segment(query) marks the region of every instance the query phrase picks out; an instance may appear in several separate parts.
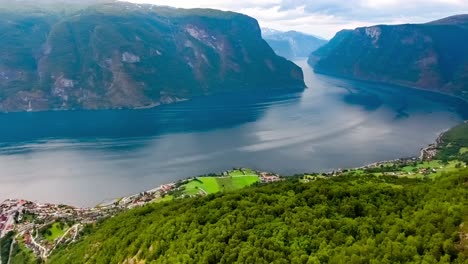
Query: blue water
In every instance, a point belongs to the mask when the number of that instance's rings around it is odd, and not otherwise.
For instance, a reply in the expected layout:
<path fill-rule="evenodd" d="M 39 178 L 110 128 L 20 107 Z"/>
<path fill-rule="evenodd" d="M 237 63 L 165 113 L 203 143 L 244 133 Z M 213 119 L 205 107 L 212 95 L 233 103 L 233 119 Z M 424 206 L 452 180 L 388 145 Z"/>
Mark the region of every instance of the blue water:
<path fill-rule="evenodd" d="M 32 200 L 65 203 L 82 206 L 91 206 L 103 201 L 153 188 L 161 184 L 196 175 L 220 171 L 240 166 L 289 174 L 358 166 L 377 161 L 418 155 L 420 148 L 434 141 L 439 133 L 463 120 L 463 114 L 468 108 L 455 99 L 421 91 L 345 80 L 314 74 L 304 61 L 300 61 L 309 89 L 287 93 L 276 91 L 242 92 L 198 98 L 181 103 L 143 110 L 82 111 L 0 114 L 0 200 L 7 198 L 23 198 Z"/>

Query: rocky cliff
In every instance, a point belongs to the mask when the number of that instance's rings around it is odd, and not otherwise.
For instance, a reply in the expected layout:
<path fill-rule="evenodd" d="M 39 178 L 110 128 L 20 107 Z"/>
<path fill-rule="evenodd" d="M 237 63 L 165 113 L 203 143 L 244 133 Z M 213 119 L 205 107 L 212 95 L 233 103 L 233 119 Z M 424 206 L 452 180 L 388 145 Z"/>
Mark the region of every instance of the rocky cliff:
<path fill-rule="evenodd" d="M 424 24 L 409 24 L 392 26 L 380 25 L 339 32 L 328 44 L 314 52 L 309 58 L 309 62 L 317 72 L 358 79 L 399 85 L 424 89 L 454 95 L 468 100 L 468 15 L 459 15 Z"/>
<path fill-rule="evenodd" d="M 66 12 L 56 8 L 56 2 L 49 8 L 18 6 L 0 9 L 0 111 L 22 111 L 26 110 L 128 108 L 148 107 L 188 99 L 196 96 L 238 89 L 304 88 L 301 68 L 276 55 L 262 38 L 260 29 L 255 19 L 236 13 L 202 9 L 187 10 L 119 2 L 102 3 L 71 8 Z M 16 0 L 17 5 L 23 2 Z"/>

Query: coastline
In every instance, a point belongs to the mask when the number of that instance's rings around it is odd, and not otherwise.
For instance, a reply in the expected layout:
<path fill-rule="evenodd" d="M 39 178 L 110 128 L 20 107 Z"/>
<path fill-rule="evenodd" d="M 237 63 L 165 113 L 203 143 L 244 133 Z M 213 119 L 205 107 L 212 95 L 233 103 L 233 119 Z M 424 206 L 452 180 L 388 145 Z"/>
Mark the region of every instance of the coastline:
<path fill-rule="evenodd" d="M 449 98 L 456 99 L 465 104 L 468 105 L 468 98 L 464 98 L 460 96 L 439 91 L 434 90 L 430 90 L 423 88 L 415 86 L 408 85 L 400 83 L 396 83 L 380 81 L 376 81 L 354 78 L 350 76 L 346 76 L 325 71 L 317 71 L 312 65 L 308 64 L 316 74 L 330 77 L 337 78 L 345 80 L 352 81 L 362 82 L 375 85 L 380 85 L 391 86 L 402 89 L 408 89 L 418 91 L 426 92 L 430 94 L 436 95 L 440 95 L 445 96 Z"/>
<path fill-rule="evenodd" d="M 192 177 L 161 185 L 155 188 L 135 194 L 119 198 L 87 208 L 82 208 L 61 204 L 39 203 L 18 199 L 7 199 L 0 203 L 0 240 L 9 236 L 13 243 L 20 241 L 28 248 L 34 252 L 35 256 L 44 260 L 59 246 L 75 242 L 79 239 L 81 231 L 89 224 L 93 224 L 101 220 L 112 217 L 121 212 L 153 203 L 165 202 L 188 197 L 199 197 L 214 193 L 226 191 L 233 191 L 255 184 L 268 184 L 284 180 L 289 177 L 272 173 L 244 168 L 235 168 L 218 174 L 211 174 Z M 349 172 L 355 175 L 378 172 L 373 175 L 385 175 L 401 177 L 413 177 L 424 176 L 438 172 L 439 168 L 431 165 L 431 168 L 426 168 L 427 164 L 422 168 L 415 165 L 419 163 L 422 167 L 427 157 L 432 163 L 435 155 L 429 156 L 421 154 L 420 157 L 412 157 L 381 161 L 355 168 L 335 170 L 327 173 L 297 174 L 292 177 L 300 177 L 298 181 L 306 183 L 321 178 L 339 177 Z M 63 233 L 52 241 L 38 236 L 38 232 L 44 233 L 58 223 L 71 223 L 62 228 Z M 237 185 L 235 189 L 214 188 L 208 186 L 208 182 L 222 182 L 232 186 L 236 179 L 242 178 L 244 185 Z M 439 134 L 434 143 L 421 149 L 421 153 L 437 148 L 441 142 L 441 138 L 448 130 Z M 412 173 L 402 168 L 404 166 L 413 166 Z M 389 171 L 385 169 L 399 167 L 399 171 Z M 243 179 L 250 178 L 254 180 L 246 184 Z"/>
<path fill-rule="evenodd" d="M 374 168 L 379 166 L 383 164 L 395 162 L 400 161 L 413 161 L 418 160 L 422 161 L 426 159 L 432 159 L 435 155 L 434 153 L 430 158 L 426 153 L 437 148 L 441 142 L 441 139 L 444 134 L 452 128 L 449 128 L 440 133 L 434 142 L 425 147 L 421 148 L 419 157 L 414 156 L 414 157 L 399 158 L 388 160 L 379 161 L 358 167 L 341 169 L 337 169 L 324 173 L 328 175 L 332 175 L 337 172 L 345 170 Z M 198 177 L 191 177 L 182 179 L 175 182 L 166 183 L 148 190 L 143 191 L 139 193 L 123 197 L 110 199 L 102 202 L 92 207 L 79 207 L 71 206 L 69 207 L 78 208 L 84 210 L 88 210 L 92 209 L 105 207 L 115 203 L 117 201 L 126 199 L 130 199 L 139 195 L 143 193 L 153 193 L 160 192 L 163 186 L 172 185 L 177 185 L 181 183 L 193 180 Z M 23 200 L 16 198 L 9 198 L 4 201 L 0 202 L 0 205 L 6 201 L 19 200 Z M 212 174 L 215 175 L 219 175 L 220 178 L 226 171 L 219 174 Z M 258 171 L 254 171 L 259 174 L 264 172 Z M 468 119 L 463 122 L 468 124 Z M 289 177 L 287 176 L 280 176 L 283 177 Z M 44 204 L 50 204 L 49 202 Z"/>

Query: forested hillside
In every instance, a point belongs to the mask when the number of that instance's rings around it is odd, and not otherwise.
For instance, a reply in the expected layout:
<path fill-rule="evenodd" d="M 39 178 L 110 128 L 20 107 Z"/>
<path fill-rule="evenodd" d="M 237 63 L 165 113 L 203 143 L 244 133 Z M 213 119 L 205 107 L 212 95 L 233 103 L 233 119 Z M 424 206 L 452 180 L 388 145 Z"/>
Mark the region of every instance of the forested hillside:
<path fill-rule="evenodd" d="M 460 225 L 467 220 L 468 198 L 468 169 L 461 169 L 456 172 L 432 179 L 412 179 L 391 177 L 359 176 L 345 176 L 328 179 L 317 179 L 309 184 L 294 180 L 261 186 L 255 186 L 241 191 L 211 195 L 201 198 L 176 200 L 172 202 L 156 204 L 128 211 L 89 228 L 80 242 L 59 250 L 50 259 L 50 263 L 270 263 L 467 263 L 466 233 Z"/>
<path fill-rule="evenodd" d="M 459 160 L 464 162 L 468 164 L 468 123 L 464 123 L 454 128 L 443 134 L 443 135 L 440 139 L 439 148 L 436 159 L 437 158 L 444 161 Z"/>

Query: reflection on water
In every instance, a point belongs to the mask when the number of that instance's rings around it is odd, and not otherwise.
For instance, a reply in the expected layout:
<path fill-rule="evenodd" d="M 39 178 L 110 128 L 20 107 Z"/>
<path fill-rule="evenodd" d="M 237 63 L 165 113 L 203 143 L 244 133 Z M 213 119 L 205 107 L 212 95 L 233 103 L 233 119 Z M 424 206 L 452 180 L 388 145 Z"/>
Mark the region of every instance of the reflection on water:
<path fill-rule="evenodd" d="M 2 147 L 10 145 L 18 146 L 18 142 L 34 142 L 42 140 L 65 139 L 95 142 L 96 139 L 114 139 L 142 137 L 153 137 L 171 133 L 202 131 L 232 127 L 244 123 L 253 122 L 260 118 L 264 111 L 273 105 L 277 106 L 291 104 L 300 98 L 302 91 L 286 93 L 278 90 L 267 90 L 263 91 L 257 91 L 226 94 L 210 97 L 201 97 L 194 100 L 171 105 L 167 105 L 151 109 L 136 110 L 80 111 L 56 111 L 33 113 L 16 113 L 0 114 L 0 143 Z"/>
<path fill-rule="evenodd" d="M 195 175 L 216 172 L 239 166 L 275 171 L 285 174 L 358 166 L 375 161 L 417 155 L 421 147 L 433 141 L 439 133 L 463 120 L 457 110 L 468 110 L 465 106 L 450 98 L 414 90 L 343 80 L 314 74 L 305 62 L 300 62 L 309 88 L 304 92 L 282 94 L 277 91 L 241 93 L 198 98 L 188 102 L 143 110 L 54 112 L 40 113 L 24 113 L 0 115 L 0 199 L 13 197 L 90 206 L 104 200 L 149 189 L 160 184 Z"/>

